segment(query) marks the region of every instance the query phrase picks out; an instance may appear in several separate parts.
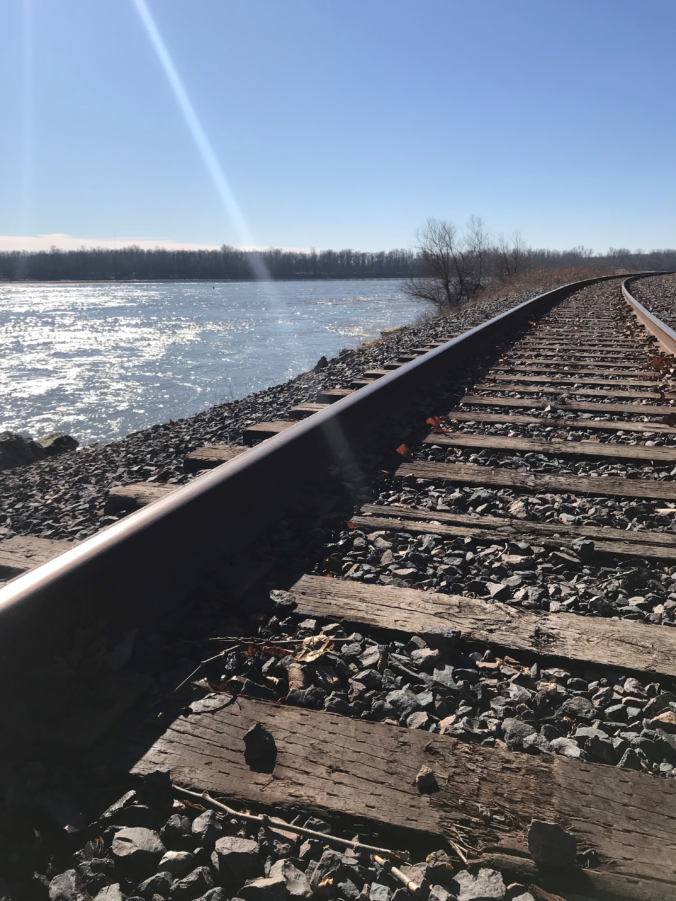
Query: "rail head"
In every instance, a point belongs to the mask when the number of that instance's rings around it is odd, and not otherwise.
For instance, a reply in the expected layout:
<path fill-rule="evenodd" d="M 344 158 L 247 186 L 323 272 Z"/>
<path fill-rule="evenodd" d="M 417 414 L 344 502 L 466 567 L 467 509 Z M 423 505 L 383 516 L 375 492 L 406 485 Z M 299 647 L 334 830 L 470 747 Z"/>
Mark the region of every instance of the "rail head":
<path fill-rule="evenodd" d="M 624 279 L 622 283 L 622 292 L 625 299 L 632 308 L 634 313 L 637 318 L 651 334 L 655 336 L 660 346 L 667 354 L 676 356 L 676 332 L 644 307 L 631 293 L 628 284 L 638 278 L 653 277 L 659 275 L 674 274 L 666 272 L 654 272 L 631 276 Z"/>

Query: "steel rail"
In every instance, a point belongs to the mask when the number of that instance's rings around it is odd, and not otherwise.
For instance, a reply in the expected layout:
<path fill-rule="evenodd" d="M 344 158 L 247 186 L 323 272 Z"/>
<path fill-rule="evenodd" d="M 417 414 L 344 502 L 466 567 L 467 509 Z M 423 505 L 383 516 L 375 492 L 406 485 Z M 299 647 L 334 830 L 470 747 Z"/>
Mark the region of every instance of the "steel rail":
<path fill-rule="evenodd" d="M 632 308 L 635 315 L 648 331 L 655 336 L 660 346 L 666 353 L 676 356 L 676 332 L 660 320 L 644 307 L 631 293 L 629 289 L 629 283 L 638 278 L 669 274 L 668 272 L 654 272 L 641 275 L 634 275 L 624 279 L 621 286 L 623 295 Z"/>
<path fill-rule="evenodd" d="M 405 413 L 406 409 L 454 368 L 523 320 L 550 307 L 577 290 L 619 276 L 604 276 L 570 283 L 533 298 L 452 339 L 274 437 L 89 538 L 49 562 L 8 582 L 0 591 L 0 657 L 2 673 L 8 673 L 20 662 L 64 645 L 77 627 L 103 619 L 109 628 L 118 634 L 132 626 L 142 627 L 164 615 L 193 592 L 201 574 L 209 573 L 217 578 L 224 559 L 240 551 L 291 511 L 299 509 L 299 501 L 325 489 L 328 466 L 349 464 L 353 450 Z"/>

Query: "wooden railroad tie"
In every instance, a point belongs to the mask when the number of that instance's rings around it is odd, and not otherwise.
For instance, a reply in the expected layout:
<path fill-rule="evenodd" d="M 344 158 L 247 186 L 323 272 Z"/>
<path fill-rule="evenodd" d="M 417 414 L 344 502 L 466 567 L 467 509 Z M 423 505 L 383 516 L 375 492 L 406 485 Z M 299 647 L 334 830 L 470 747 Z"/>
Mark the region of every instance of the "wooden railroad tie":
<path fill-rule="evenodd" d="M 471 395 L 463 396 L 460 403 L 464 405 L 510 407 L 514 408 L 523 407 L 534 409 L 544 409 L 548 407 L 561 411 L 586 412 L 599 414 L 608 413 L 634 415 L 657 416 L 661 417 L 676 413 L 676 406 L 652 403 L 639 404 L 622 404 L 569 401 L 565 403 L 551 401 L 547 399 L 527 398 L 512 398 Z"/>
<path fill-rule="evenodd" d="M 277 814 L 294 816 L 299 809 L 323 816 L 349 816 L 405 835 L 440 839 L 457 837 L 456 824 L 463 826 L 463 843 L 474 848 L 471 861 L 532 878 L 537 872 L 526 843 L 527 828 L 534 818 L 557 822 L 575 835 L 581 848 L 595 851 L 599 865 L 576 873 L 578 891 L 661 901 L 673 901 L 676 884 L 672 862 L 676 857 L 676 782 L 662 779 L 656 804 L 656 782 L 652 775 L 595 764 L 587 764 L 552 755 L 535 756 L 463 743 L 453 737 L 239 697 L 236 704 L 224 693 L 220 709 L 217 696 L 211 709 L 179 716 L 149 750 L 144 735 L 107 743 L 106 752 L 117 764 L 126 759 L 139 777 L 161 766 L 169 768 L 173 782 L 194 791 L 224 792 L 230 803 L 274 809 Z M 246 765 L 243 736 L 257 722 L 272 732 L 277 750 L 273 768 L 263 773 Z M 414 781 L 423 764 L 432 769 L 439 791 L 421 795 Z M 491 811 L 500 815 L 500 829 L 491 824 Z"/>
<path fill-rule="evenodd" d="M 539 493 L 580 494 L 595 496 L 613 496 L 635 498 L 660 499 L 667 501 L 676 501 L 676 482 L 606 476 L 595 478 L 570 474 L 555 474 L 535 472 L 524 472 L 467 463 L 439 463 L 423 461 L 403 463 L 396 471 L 396 477 L 447 481 L 462 484 L 472 484 L 490 487 L 507 487 Z"/>
<path fill-rule="evenodd" d="M 618 420 L 570 419 L 559 418 L 557 413 L 551 414 L 547 417 L 534 417 L 515 414 L 502 414 L 479 412 L 467 412 L 455 410 L 450 412 L 446 418 L 451 421 L 501 424 L 508 427 L 514 425 L 537 425 L 545 427 L 617 431 L 631 431 L 638 432 L 676 435 L 676 428 L 661 423 L 625 422 Z"/>
<path fill-rule="evenodd" d="M 0 580 L 9 580 L 35 568 L 53 559 L 75 545 L 74 542 L 26 536 L 16 536 L 0 542 Z"/>
<path fill-rule="evenodd" d="M 446 625 L 459 630 L 464 641 L 486 645 L 498 650 L 533 654 L 550 663 L 555 660 L 565 659 L 577 664 L 672 678 L 676 675 L 676 632 L 663 626 L 597 617 L 585 617 L 570 613 L 533 612 L 499 602 L 487 603 L 479 599 L 413 589 L 366 584 L 305 574 L 290 590 L 300 615 L 367 626 L 407 634 L 424 634 L 434 627 Z"/>
<path fill-rule="evenodd" d="M 362 528 L 419 534 L 434 534 L 450 538 L 470 536 L 479 542 L 493 544 L 497 541 L 527 540 L 550 549 L 559 549 L 581 538 L 594 540 L 596 553 L 657 560 L 676 560 L 676 535 L 668 533 L 626 530 L 595 526 L 569 526 L 559 523 L 530 521 L 484 515 L 452 514 L 441 511 L 422 511 L 398 506 L 365 505 L 362 509 L 366 516 L 352 516 L 353 524 Z"/>
<path fill-rule="evenodd" d="M 211 469 L 231 460 L 245 452 L 247 448 L 239 446 L 227 445 L 212 445 L 199 448 L 187 454 L 184 460 L 184 472 L 191 473 Z"/>
<path fill-rule="evenodd" d="M 612 444 L 591 440 L 572 441 L 558 440 L 546 441 L 541 439 L 465 433 L 431 434 L 423 440 L 424 444 L 450 447 L 487 449 L 498 452 L 505 452 L 549 454 L 555 456 L 567 456 L 640 461 L 671 464 L 676 464 L 676 447 L 647 447 L 643 445 L 634 445 Z"/>
<path fill-rule="evenodd" d="M 656 401 L 663 398 L 676 400 L 676 395 L 672 392 L 662 395 L 648 385 L 644 391 L 624 389 L 620 386 L 612 389 L 600 390 L 553 384 L 536 386 L 503 383 L 499 385 L 489 382 L 481 382 L 474 385 L 473 391 L 499 391 L 526 394 L 546 395 L 551 394 L 569 394 L 573 396 L 581 396 L 615 398 L 646 399 Z"/>

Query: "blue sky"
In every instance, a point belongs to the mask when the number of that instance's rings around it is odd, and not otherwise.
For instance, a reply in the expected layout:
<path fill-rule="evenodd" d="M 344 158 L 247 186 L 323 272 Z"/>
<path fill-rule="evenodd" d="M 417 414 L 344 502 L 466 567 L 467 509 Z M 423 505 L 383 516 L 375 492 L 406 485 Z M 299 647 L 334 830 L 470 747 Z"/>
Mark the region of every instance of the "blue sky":
<path fill-rule="evenodd" d="M 518 228 L 531 246 L 675 247 L 676 171 L 676 2 L 670 0 L 225 0 L 5 0 L 0 5 L 0 237 L 0 246 L 39 246 L 26 239 L 55 234 L 101 243 L 112 240 L 301 247 L 378 249 L 411 245 L 415 229 L 430 215 L 462 222 L 472 213 L 482 216 L 493 234 Z M 188 120 L 138 9 L 145 3 L 195 116 Z"/>

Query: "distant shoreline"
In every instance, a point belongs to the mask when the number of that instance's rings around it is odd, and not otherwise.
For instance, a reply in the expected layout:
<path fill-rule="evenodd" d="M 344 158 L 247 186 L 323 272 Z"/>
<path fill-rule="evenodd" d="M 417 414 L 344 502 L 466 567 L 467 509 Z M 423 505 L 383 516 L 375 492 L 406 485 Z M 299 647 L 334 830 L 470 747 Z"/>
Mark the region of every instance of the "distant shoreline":
<path fill-rule="evenodd" d="M 206 283 L 219 284 L 250 283 L 260 282 L 265 283 L 302 281 L 303 282 L 318 281 L 322 282 L 333 281 L 403 281 L 407 276 L 327 276 L 323 277 L 313 276 L 298 276 L 287 278 L 264 279 L 242 278 L 233 279 L 217 278 L 158 278 L 136 279 L 88 279 L 84 280 L 68 279 L 59 280 L 51 279 L 40 280 L 30 279 L 25 280 L 17 279 L 0 279 L 0 287 L 4 285 L 80 285 L 113 284 L 193 283 L 200 284 Z"/>

